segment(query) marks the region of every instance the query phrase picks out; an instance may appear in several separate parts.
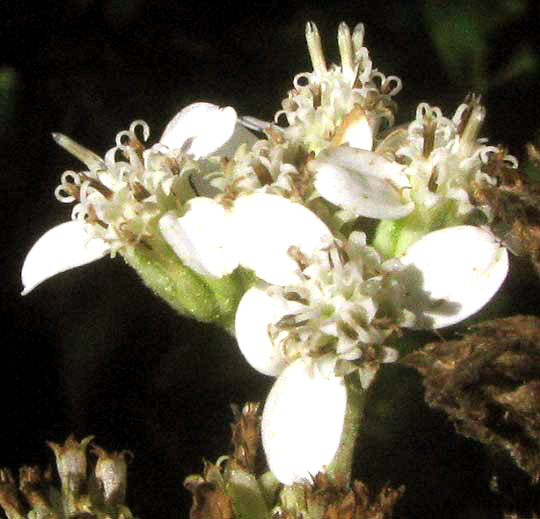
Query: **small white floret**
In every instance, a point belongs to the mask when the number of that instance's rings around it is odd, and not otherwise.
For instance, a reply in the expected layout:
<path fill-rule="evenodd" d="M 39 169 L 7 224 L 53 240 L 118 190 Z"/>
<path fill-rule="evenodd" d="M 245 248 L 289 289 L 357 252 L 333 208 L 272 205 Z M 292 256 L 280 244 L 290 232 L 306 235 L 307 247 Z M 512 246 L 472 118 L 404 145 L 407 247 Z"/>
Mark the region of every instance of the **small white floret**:
<path fill-rule="evenodd" d="M 429 233 L 410 247 L 401 259 L 402 263 L 409 266 L 402 273 L 407 289 L 410 309 L 417 315 L 416 328 L 439 328 L 457 323 L 477 312 L 492 298 L 504 281 L 508 270 L 508 254 L 506 249 L 498 242 L 490 231 L 482 228 L 464 225 L 442 229 Z"/>
<path fill-rule="evenodd" d="M 285 354 L 272 340 L 269 334 L 269 326 L 276 323 L 294 309 L 301 305 L 293 301 L 287 303 L 283 299 L 271 297 L 263 287 L 253 287 L 245 293 L 240 302 L 235 316 L 235 335 L 241 352 L 252 367 L 265 375 L 276 376 L 287 366 L 287 360 Z"/>
<path fill-rule="evenodd" d="M 309 481 L 319 472 L 324 472 L 335 456 L 340 442 L 346 409 L 347 394 L 343 377 L 323 377 L 316 369 L 310 370 L 303 359 L 298 359 L 284 370 L 276 381 L 266 401 L 262 419 L 262 441 L 270 469 L 281 482 L 288 485 L 297 482 Z"/>
<path fill-rule="evenodd" d="M 159 221 L 159 227 L 162 235 L 166 241 L 185 265 L 201 275 L 219 278 L 232 272 L 238 265 L 238 257 L 229 237 L 228 213 L 222 206 L 211 199 L 202 197 L 198 197 L 189 201 L 187 205 L 188 209 L 184 216 L 179 217 L 173 212 L 166 213 Z"/>
<path fill-rule="evenodd" d="M 358 216 L 389 220 L 403 218 L 414 210 L 414 202 L 404 200 L 402 189 L 408 186 L 408 182 L 399 164 L 390 161 L 376 153 L 347 146 L 342 146 L 322 153 L 317 159 L 309 163 L 309 167 L 315 172 L 315 187 L 321 196 L 330 202 Z"/>
<path fill-rule="evenodd" d="M 110 249 L 107 243 L 99 239 L 89 239 L 82 222 L 76 221 L 69 221 L 54 227 L 41 236 L 33 246 L 27 256 L 22 267 L 21 278 L 24 289 L 21 295 L 26 295 L 38 285 L 47 279 L 57 274 L 94 261 L 104 256 Z"/>
<path fill-rule="evenodd" d="M 179 112 L 168 124 L 159 142 L 171 149 L 183 149 L 198 159 L 211 155 L 228 156 L 232 155 L 238 146 L 245 142 L 251 143 L 255 141 L 255 137 L 239 123 L 237 123 L 237 114 L 233 107 L 222 108 L 210 103 L 199 102 L 189 105 Z"/>
<path fill-rule="evenodd" d="M 302 205 L 276 195 L 256 193 L 240 197 L 236 200 L 231 213 L 231 232 L 235 240 L 235 247 L 238 252 L 241 265 L 254 271 L 258 277 L 271 284 L 282 285 L 293 284 L 297 279 L 298 265 L 287 252 L 294 246 L 308 256 L 332 242 L 332 234 L 323 222 L 311 211 Z"/>

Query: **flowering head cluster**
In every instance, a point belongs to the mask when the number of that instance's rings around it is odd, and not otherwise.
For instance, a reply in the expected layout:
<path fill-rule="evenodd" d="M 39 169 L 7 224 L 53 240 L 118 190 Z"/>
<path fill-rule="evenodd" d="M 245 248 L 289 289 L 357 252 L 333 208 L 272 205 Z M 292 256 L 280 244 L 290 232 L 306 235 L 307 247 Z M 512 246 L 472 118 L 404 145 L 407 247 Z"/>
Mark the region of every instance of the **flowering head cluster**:
<path fill-rule="evenodd" d="M 397 106 L 392 98 L 401 88 L 401 81 L 376 70 L 363 43 L 364 29 L 360 24 L 352 32 L 342 23 L 337 34 L 342 64 L 327 66 L 317 28 L 310 22 L 305 33 L 314 71 L 298 74 L 273 123 L 236 115 L 235 110 L 198 102 L 185 108 L 169 123 L 158 143 L 147 147 L 148 126 L 139 120 L 117 136 L 116 145 L 102 159 L 66 137 L 57 135 L 54 139 L 88 166 L 86 171 L 65 173 L 55 195 L 63 202 L 75 202 L 72 221 L 48 231 L 30 251 L 22 271 L 25 293 L 52 275 L 111 253 L 124 255 L 156 292 L 170 302 L 172 287 L 184 287 L 190 304 L 183 304 L 192 315 L 201 318 L 198 309 L 210 296 L 229 309 L 229 329 L 234 329 L 242 354 L 255 369 L 277 378 L 264 409 L 262 421 L 263 443 L 270 468 L 283 483 L 309 479 L 331 463 L 340 442 L 347 401 L 346 381 L 358 376 L 362 386 L 367 388 L 381 363 L 395 361 L 398 352 L 389 345 L 401 329 L 434 329 L 458 323 L 483 307 L 501 286 L 508 268 L 508 253 L 487 227 L 493 218 L 489 206 L 478 204 L 472 195 L 480 184 L 495 182 L 485 171 L 494 154 L 501 157 L 501 152 L 478 136 L 486 112 L 477 97 L 469 96 L 450 120 L 437 108 L 421 102 L 413 122 L 393 129 Z M 515 158 L 503 154 L 504 168 L 517 168 Z M 144 262 L 128 259 L 144 250 Z M 228 282 L 242 272 L 243 284 Z"/>
<path fill-rule="evenodd" d="M 133 515 L 125 503 L 127 480 L 127 462 L 132 455 L 130 451 L 109 452 L 91 443 L 94 437 L 89 436 L 78 442 L 71 434 L 63 444 L 46 442 L 54 452 L 56 460 L 56 471 L 60 481 L 59 487 L 53 482 L 53 471 L 51 466 L 42 471 L 38 466 L 22 466 L 19 471 L 18 483 L 9 469 L 0 468 L 0 506 L 9 519 L 37 519 L 85 516 L 92 517 L 106 517 L 112 519 L 131 519 Z M 93 446 L 91 452 L 96 457 L 95 461 L 88 456 L 87 449 L 89 444 Z"/>
<path fill-rule="evenodd" d="M 293 283 L 283 286 L 260 283 L 249 290 L 243 297 L 236 314 L 236 335 L 239 345 L 250 364 L 265 374 L 276 375 L 288 364 L 299 358 L 313 369 L 328 374 L 338 372 L 343 375 L 359 369 L 363 385 L 367 386 L 380 363 L 396 360 L 396 351 L 383 345 L 387 338 L 400 326 L 413 325 L 415 315 L 403 306 L 402 288 L 393 261 L 383 263 L 375 249 L 366 245 L 366 236 L 362 233 L 353 231 L 345 245 L 335 242 L 326 248 L 317 251 L 309 258 L 297 251 L 290 251 L 298 264 L 297 278 Z M 266 310 L 255 313 L 254 308 Z"/>
<path fill-rule="evenodd" d="M 306 29 L 306 38 L 314 72 L 306 72 L 296 75 L 293 82 L 294 87 L 282 103 L 282 109 L 276 113 L 276 121 L 283 114 L 288 124 L 284 134 L 287 140 L 301 142 L 308 151 L 317 153 L 332 144 L 337 145 L 347 142 L 357 148 L 371 149 L 371 134 L 376 132 L 384 121 L 383 127 L 393 124 L 396 105 L 391 98 L 401 90 L 401 80 L 394 76 L 385 77 L 381 72 L 374 68 L 367 49 L 363 44 L 364 36 L 364 26 L 360 24 L 356 26 L 352 34 L 346 23 L 341 23 L 338 30 L 338 41 L 342 64 L 327 67 L 318 30 L 314 23 L 308 23 Z M 353 141 L 348 139 L 355 134 Z"/>

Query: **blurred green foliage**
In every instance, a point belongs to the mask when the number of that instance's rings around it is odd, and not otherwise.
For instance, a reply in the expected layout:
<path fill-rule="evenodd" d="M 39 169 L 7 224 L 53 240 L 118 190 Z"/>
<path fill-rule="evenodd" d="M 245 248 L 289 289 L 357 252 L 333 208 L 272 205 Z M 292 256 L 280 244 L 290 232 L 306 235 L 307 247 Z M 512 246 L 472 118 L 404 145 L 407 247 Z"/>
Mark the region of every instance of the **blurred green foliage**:
<path fill-rule="evenodd" d="M 489 54 L 494 50 L 492 39 L 504 38 L 504 31 L 510 24 L 526 14 L 526 0 L 511 0 L 479 1 L 455 0 L 451 2 L 425 2 L 423 11 L 427 30 L 450 77 L 476 92 L 484 92 L 493 78 L 488 71 Z M 495 76 L 509 79 L 536 64 L 535 57 L 525 48 L 509 56 L 509 60 L 498 64 Z"/>
<path fill-rule="evenodd" d="M 0 132 L 10 123 L 13 117 L 15 109 L 15 97 L 17 80 L 17 76 L 13 67 L 2 67 L 0 70 Z"/>

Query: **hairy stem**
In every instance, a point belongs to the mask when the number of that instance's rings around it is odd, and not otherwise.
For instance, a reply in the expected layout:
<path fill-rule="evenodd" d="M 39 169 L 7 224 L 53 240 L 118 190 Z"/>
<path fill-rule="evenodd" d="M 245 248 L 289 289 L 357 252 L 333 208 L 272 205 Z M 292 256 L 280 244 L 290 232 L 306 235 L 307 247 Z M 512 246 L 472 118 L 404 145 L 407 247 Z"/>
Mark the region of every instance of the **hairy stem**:
<path fill-rule="evenodd" d="M 351 481 L 351 477 L 353 458 L 356 441 L 360 429 L 362 416 L 366 399 L 367 390 L 361 387 L 358 377 L 349 377 L 347 380 L 347 404 L 342 434 L 338 450 L 332 462 L 328 467 L 327 474 L 335 483 L 341 486 L 349 486 Z"/>

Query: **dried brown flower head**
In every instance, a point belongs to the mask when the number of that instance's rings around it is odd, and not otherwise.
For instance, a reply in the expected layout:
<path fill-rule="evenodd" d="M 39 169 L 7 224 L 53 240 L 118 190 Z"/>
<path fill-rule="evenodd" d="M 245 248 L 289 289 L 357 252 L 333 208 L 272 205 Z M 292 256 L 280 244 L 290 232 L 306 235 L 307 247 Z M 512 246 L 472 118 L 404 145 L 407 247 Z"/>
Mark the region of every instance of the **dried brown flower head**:
<path fill-rule="evenodd" d="M 487 445 L 507 452 L 518 466 L 527 472 L 534 482 L 539 482 L 540 475 L 540 318 L 531 316 L 514 316 L 485 322 L 475 326 L 460 340 L 427 344 L 424 348 L 405 357 L 402 362 L 415 368 L 424 375 L 425 398 L 430 406 L 442 410 L 450 417 L 459 433 L 478 440 Z"/>

